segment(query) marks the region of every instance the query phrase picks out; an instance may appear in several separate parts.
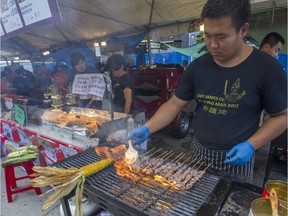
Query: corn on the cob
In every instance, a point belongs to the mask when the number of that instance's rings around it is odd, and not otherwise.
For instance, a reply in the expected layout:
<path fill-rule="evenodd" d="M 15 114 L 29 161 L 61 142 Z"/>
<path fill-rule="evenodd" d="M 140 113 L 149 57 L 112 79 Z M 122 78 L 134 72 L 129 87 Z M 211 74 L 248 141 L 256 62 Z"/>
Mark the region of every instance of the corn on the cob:
<path fill-rule="evenodd" d="M 48 193 L 54 190 L 55 192 L 48 197 L 41 210 L 44 211 L 59 199 L 67 195 L 76 187 L 76 202 L 75 215 L 80 216 L 84 213 L 81 210 L 81 202 L 83 194 L 83 190 L 85 178 L 95 173 L 100 171 L 111 164 L 113 161 L 110 157 L 93 163 L 85 166 L 79 169 L 75 168 L 71 168 L 67 169 L 54 167 L 40 167 L 34 166 L 33 169 L 36 173 L 31 176 L 37 177 L 30 180 L 30 181 L 34 187 L 41 187 L 51 185 L 58 185 L 44 194 Z"/>
<path fill-rule="evenodd" d="M 39 155 L 36 153 L 32 153 L 34 154 L 27 154 L 17 157 L 6 158 L 2 163 L 2 166 L 5 167 L 7 163 L 8 164 L 13 164 L 22 162 L 34 159 Z"/>
<path fill-rule="evenodd" d="M 3 168 L 6 164 L 8 164 L 18 163 L 23 162 L 32 159 L 36 158 L 38 155 L 38 149 L 36 146 L 28 145 L 27 146 L 21 147 L 12 151 L 12 152 L 7 155 L 5 159 L 2 163 Z"/>
<path fill-rule="evenodd" d="M 38 147 L 34 145 L 32 145 L 28 144 L 30 145 L 20 147 L 16 149 L 13 149 L 12 152 L 19 151 L 23 149 L 38 151 Z"/>
<path fill-rule="evenodd" d="M 93 163 L 80 168 L 80 170 L 83 174 L 86 178 L 87 177 L 91 175 L 100 171 L 112 163 L 114 161 L 110 158 L 106 158 L 108 159 L 104 159 L 100 161 L 98 161 Z"/>

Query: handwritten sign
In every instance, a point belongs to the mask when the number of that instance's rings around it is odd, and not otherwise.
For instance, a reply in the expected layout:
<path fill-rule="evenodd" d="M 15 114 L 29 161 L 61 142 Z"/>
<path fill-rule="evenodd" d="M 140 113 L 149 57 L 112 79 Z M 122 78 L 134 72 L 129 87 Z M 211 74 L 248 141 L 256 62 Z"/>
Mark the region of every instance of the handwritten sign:
<path fill-rule="evenodd" d="M 4 40 L 37 27 L 41 27 L 44 25 L 60 21 L 61 17 L 58 5 L 57 0 L 1 0 L 1 14 L 0 12 L 1 19 L 1 40 Z"/>
<path fill-rule="evenodd" d="M 87 95 L 89 94 L 97 96 L 102 98 L 104 94 L 105 90 L 105 83 L 104 78 L 102 74 L 77 74 L 74 79 L 73 85 L 72 88 L 72 93 L 75 94 Z"/>
<path fill-rule="evenodd" d="M 51 10 L 50 12 L 49 4 L 47 0 L 36 0 L 38 1 L 32 0 L 26 0 L 24 1 L 19 1 L 19 4 L 21 12 L 22 15 L 26 26 L 45 19 L 52 17 Z"/>
<path fill-rule="evenodd" d="M 23 126 L 25 121 L 25 114 L 24 110 L 19 107 L 19 106 L 15 104 L 15 120 Z"/>
<path fill-rule="evenodd" d="M 1 1 L 1 20 L 6 33 L 9 33 L 18 29 L 22 28 L 23 26 L 18 10 L 16 5 L 15 0 L 9 0 L 7 1 Z"/>

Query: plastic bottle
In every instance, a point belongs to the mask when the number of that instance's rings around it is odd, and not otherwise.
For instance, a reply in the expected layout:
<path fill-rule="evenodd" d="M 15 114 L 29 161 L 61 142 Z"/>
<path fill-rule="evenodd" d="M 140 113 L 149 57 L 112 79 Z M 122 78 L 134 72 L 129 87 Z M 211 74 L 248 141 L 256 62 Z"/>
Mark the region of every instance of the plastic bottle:
<path fill-rule="evenodd" d="M 127 120 L 127 132 L 129 133 L 134 127 L 134 120 L 131 115 L 130 115 L 128 119 Z"/>

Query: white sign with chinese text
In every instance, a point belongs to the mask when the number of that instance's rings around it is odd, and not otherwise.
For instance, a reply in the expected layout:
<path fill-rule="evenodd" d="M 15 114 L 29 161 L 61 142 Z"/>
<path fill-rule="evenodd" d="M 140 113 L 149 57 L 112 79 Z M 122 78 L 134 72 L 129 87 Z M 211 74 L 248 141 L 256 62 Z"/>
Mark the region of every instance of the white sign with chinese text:
<path fill-rule="evenodd" d="M 89 94 L 97 96 L 102 98 L 104 94 L 105 90 L 105 86 L 106 86 L 104 78 L 102 74 L 77 74 L 74 79 L 73 85 L 72 88 L 72 93 L 75 94 L 87 95 Z"/>

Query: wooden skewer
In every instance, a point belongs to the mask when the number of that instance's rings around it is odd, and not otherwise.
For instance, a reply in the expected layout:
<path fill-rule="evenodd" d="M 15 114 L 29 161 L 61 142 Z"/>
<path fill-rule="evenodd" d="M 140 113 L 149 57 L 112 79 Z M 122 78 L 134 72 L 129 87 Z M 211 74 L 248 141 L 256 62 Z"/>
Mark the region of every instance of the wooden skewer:
<path fill-rule="evenodd" d="M 163 156 L 164 161 L 168 159 L 169 158 L 174 155 L 173 151 L 173 149 L 171 153 L 170 151 L 170 155 L 167 155 L 164 157 L 168 156 L 168 157 L 164 159 L 164 158 Z"/>
<path fill-rule="evenodd" d="M 151 156 L 158 152 L 162 150 L 162 148 L 159 148 L 159 149 L 152 153 L 151 153 L 150 157 Z"/>
<path fill-rule="evenodd" d="M 184 160 L 182 164 L 185 164 L 189 159 L 190 161 L 191 156 L 189 156 L 185 161 Z"/>
<path fill-rule="evenodd" d="M 186 166 L 190 166 L 197 158 L 195 158 Z"/>
<path fill-rule="evenodd" d="M 212 162 L 202 171 L 206 172 L 206 171 L 212 164 Z"/>
<path fill-rule="evenodd" d="M 204 161 L 195 169 L 198 170 L 205 162 Z"/>
<path fill-rule="evenodd" d="M 185 154 L 183 152 L 183 154 L 179 159 L 178 157 L 177 161 L 174 162 L 178 162 L 182 157 L 184 157 Z"/>
<path fill-rule="evenodd" d="M 167 151 L 164 152 L 158 156 L 156 157 L 160 157 L 159 158 L 163 156 L 164 158 L 166 153 L 167 155 Z"/>
<path fill-rule="evenodd" d="M 200 158 L 192 167 L 193 170 L 197 164 L 201 162 L 202 159 Z"/>
<path fill-rule="evenodd" d="M 177 160 L 177 158 L 181 156 L 183 154 L 185 154 L 183 152 L 181 153 L 172 160 L 171 162 L 175 162 L 173 161 Z"/>
<path fill-rule="evenodd" d="M 153 151 L 156 147 L 155 147 L 151 149 L 142 155 L 140 156 L 143 156 Z"/>
<path fill-rule="evenodd" d="M 164 155 L 163 156 L 162 158 L 164 159 L 166 156 L 170 157 L 169 154 L 170 154 L 174 151 L 172 149 L 171 151 Z M 162 152 L 161 156 L 163 154 Z M 167 151 L 166 150 L 166 152 L 167 152 Z M 173 152 L 173 154 L 174 154 L 174 153 Z"/>

